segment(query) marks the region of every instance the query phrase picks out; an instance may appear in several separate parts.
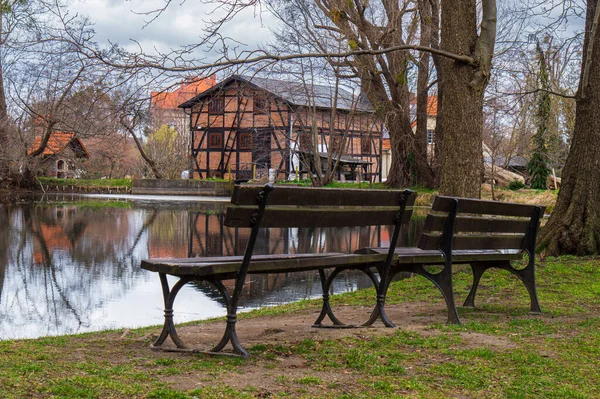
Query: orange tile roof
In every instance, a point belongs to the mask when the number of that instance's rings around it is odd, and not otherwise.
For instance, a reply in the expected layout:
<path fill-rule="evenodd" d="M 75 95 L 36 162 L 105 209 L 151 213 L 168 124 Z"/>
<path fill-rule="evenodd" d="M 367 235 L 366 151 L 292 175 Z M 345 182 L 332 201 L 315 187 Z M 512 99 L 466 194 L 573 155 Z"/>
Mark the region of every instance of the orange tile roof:
<path fill-rule="evenodd" d="M 437 96 L 429 96 L 428 99 L 427 112 L 428 116 L 437 116 L 438 110 L 438 100 Z"/>
<path fill-rule="evenodd" d="M 152 106 L 161 109 L 177 109 L 179 105 L 214 86 L 216 83 L 216 77 L 213 75 L 207 78 L 202 78 L 190 82 L 182 83 L 179 88 L 169 92 L 165 91 L 161 92 L 159 91 L 151 93 Z"/>
<path fill-rule="evenodd" d="M 75 134 L 72 132 L 57 132 L 52 133 L 43 152 L 42 156 L 57 154 L 64 150 L 75 137 Z M 38 149 L 42 141 L 42 136 L 37 136 L 34 141 L 28 152 L 30 154 L 37 149 Z M 85 150 L 82 144 L 82 148 Z"/>
<path fill-rule="evenodd" d="M 431 117 L 433 117 L 437 116 L 438 110 L 438 100 L 437 96 L 429 96 L 428 98 L 427 111 L 427 115 Z M 417 101 L 416 97 L 412 97 L 411 100 L 411 104 L 415 104 L 416 106 L 416 101 Z"/>

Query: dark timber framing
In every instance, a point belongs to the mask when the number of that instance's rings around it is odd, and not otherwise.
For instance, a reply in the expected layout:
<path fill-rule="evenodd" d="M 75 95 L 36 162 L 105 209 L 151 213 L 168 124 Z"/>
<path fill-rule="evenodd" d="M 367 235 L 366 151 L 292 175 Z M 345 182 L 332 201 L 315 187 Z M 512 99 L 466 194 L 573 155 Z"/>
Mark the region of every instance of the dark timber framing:
<path fill-rule="evenodd" d="M 319 104 L 306 105 L 306 95 L 299 100 L 292 101 L 279 93 L 273 93 L 273 79 L 246 78 L 234 75 L 179 106 L 190 116 L 191 148 L 191 178 L 228 177 L 241 180 L 250 179 L 256 170 L 258 177 L 263 177 L 269 168 L 275 169 L 279 178 L 288 178 L 298 165 L 292 165 L 294 149 L 302 149 L 302 135 L 310 135 L 314 124 L 318 130 L 319 144 L 325 151 L 336 145 L 331 137 L 345 137 L 345 145 L 341 154 L 361 163 L 363 180 L 381 181 L 381 157 L 382 125 L 375 117 L 369 106 L 350 109 L 338 107 L 335 111 Z M 260 85 L 266 80 L 272 85 L 266 89 Z M 210 104 L 223 101 L 218 107 Z M 282 85 L 293 83 L 281 81 Z"/>

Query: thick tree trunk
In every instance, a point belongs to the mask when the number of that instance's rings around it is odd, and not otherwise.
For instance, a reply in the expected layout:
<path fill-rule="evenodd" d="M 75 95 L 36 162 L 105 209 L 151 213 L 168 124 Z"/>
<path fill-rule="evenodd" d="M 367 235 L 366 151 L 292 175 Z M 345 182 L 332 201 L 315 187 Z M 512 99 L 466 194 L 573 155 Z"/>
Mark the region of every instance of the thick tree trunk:
<path fill-rule="evenodd" d="M 585 36 L 581 78 L 576 103 L 576 119 L 571 148 L 563 171 L 561 188 L 556 205 L 549 220 L 541 231 L 538 244 L 545 254 L 554 255 L 568 254 L 587 255 L 600 253 L 600 175 L 599 171 L 600 161 L 600 36 L 594 23 L 598 18 L 597 12 L 598 0 L 588 0 Z"/>
<path fill-rule="evenodd" d="M 461 62 L 448 58 L 441 58 L 439 64 L 443 128 L 443 146 L 441 156 L 441 170 L 440 193 L 446 195 L 479 198 L 481 194 L 481 185 L 483 174 L 482 135 L 483 107 L 483 97 L 489 74 L 494 45 L 496 28 L 496 5 L 494 0 L 483 0 L 481 26 L 479 36 L 477 31 L 478 21 L 476 0 L 443 0 L 441 4 L 441 49 L 453 54 L 468 55 L 474 59 L 471 63 Z"/>
<path fill-rule="evenodd" d="M 463 197 L 480 198 L 483 167 L 482 141 L 483 99 L 483 88 L 473 88 L 470 83 L 474 70 L 469 66 L 460 64 L 445 60 L 443 64 L 451 64 L 444 68 L 441 85 L 443 85 L 441 101 L 443 105 L 442 111 L 443 129 L 443 143 L 441 155 L 441 169 L 440 194 Z"/>

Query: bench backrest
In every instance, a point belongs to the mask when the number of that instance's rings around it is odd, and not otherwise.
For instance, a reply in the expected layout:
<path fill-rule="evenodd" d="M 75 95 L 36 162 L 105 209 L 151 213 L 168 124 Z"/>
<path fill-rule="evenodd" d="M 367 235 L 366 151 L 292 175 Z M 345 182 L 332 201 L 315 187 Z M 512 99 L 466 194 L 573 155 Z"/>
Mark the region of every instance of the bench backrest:
<path fill-rule="evenodd" d="M 533 205 L 438 196 L 434 200 L 431 211 L 426 220 L 423 232 L 417 246 L 422 249 L 442 249 L 446 254 L 448 249 L 457 250 L 485 250 L 489 249 L 510 250 L 526 250 L 533 254 L 535 247 L 535 240 L 540 221 L 544 211 L 544 207 Z"/>
<path fill-rule="evenodd" d="M 264 211 L 260 223 L 260 227 L 332 227 L 386 225 L 396 225 L 395 219 L 402 210 L 400 223 L 407 223 L 410 219 L 416 195 L 413 191 L 354 189 L 344 189 L 278 186 L 269 192 Z M 263 195 L 265 188 L 261 186 L 244 186 L 235 186 L 231 200 L 232 206 L 227 208 L 224 225 L 232 227 L 251 227 L 258 216 L 260 205 L 259 195 Z"/>
<path fill-rule="evenodd" d="M 381 281 L 386 281 L 394 254 L 394 250 L 397 243 L 401 225 L 409 221 L 416 194 L 409 190 L 401 191 L 359 190 L 316 188 L 275 186 L 268 184 L 263 187 L 255 186 L 235 186 L 231 200 L 232 206 L 228 207 L 224 224 L 233 227 L 252 227 L 241 266 L 238 272 L 232 301 L 229 307 L 231 311 L 237 309 L 237 301 L 247 273 L 260 227 L 329 227 L 387 225 L 395 225 L 384 265 L 380 269 Z"/>

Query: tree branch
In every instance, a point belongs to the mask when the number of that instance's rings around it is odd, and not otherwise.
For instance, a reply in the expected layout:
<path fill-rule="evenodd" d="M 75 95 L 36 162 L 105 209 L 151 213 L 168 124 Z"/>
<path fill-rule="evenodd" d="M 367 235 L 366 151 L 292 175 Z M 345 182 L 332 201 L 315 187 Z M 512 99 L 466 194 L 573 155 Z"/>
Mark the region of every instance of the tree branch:
<path fill-rule="evenodd" d="M 190 72 L 260 63 L 265 61 L 272 62 L 278 62 L 298 59 L 315 58 L 345 58 L 366 55 L 377 55 L 406 50 L 421 51 L 427 52 L 449 58 L 459 62 L 465 63 L 473 66 L 477 65 L 476 61 L 471 57 L 464 55 L 460 55 L 434 48 L 417 45 L 401 45 L 378 49 L 362 49 L 345 52 L 327 53 L 320 53 L 312 52 L 299 54 L 281 55 L 268 54 L 263 51 L 263 55 L 252 57 L 257 51 L 250 52 L 246 58 L 227 59 L 223 61 L 197 66 L 166 66 L 162 64 L 146 60 L 142 60 L 137 56 L 133 56 L 133 63 L 121 63 L 111 60 L 99 50 L 81 46 L 83 54 L 87 57 L 93 59 L 98 59 L 106 65 L 117 68 L 132 70 L 137 69 L 151 68 L 163 71 L 178 72 Z M 78 45 L 74 41 L 72 44 Z"/>

